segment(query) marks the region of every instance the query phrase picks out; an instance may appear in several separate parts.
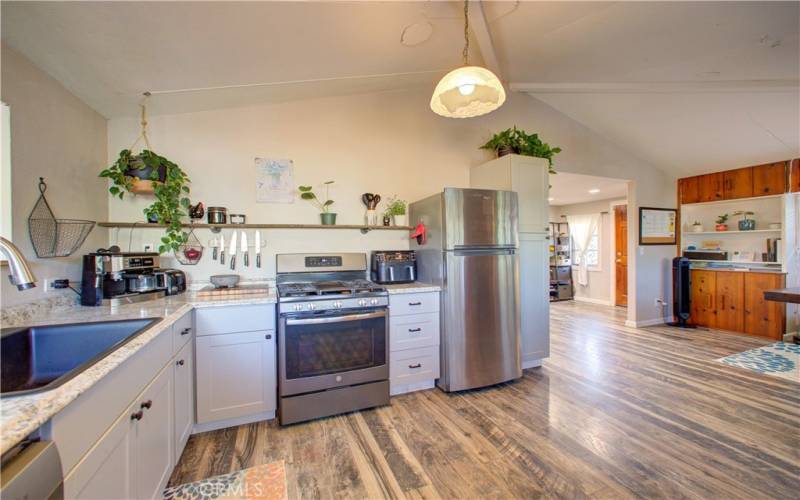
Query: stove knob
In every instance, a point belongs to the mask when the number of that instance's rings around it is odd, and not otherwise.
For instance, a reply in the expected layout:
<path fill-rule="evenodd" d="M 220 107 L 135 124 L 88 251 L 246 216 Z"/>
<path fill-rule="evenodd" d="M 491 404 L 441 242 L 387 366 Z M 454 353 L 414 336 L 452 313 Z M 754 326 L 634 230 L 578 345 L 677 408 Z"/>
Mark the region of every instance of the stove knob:
<path fill-rule="evenodd" d="M 338 308 L 337 309 L 342 307 L 342 302 L 340 301 L 336 301 L 332 304 L 334 308 Z"/>
<path fill-rule="evenodd" d="M 374 298 L 370 300 L 370 304 L 373 305 L 378 305 L 379 301 L 379 300 Z"/>
<path fill-rule="evenodd" d="M 317 306 L 314 304 L 309 304 L 308 306 L 308 310 L 315 310 Z"/>
<path fill-rule="evenodd" d="M 303 308 L 302 304 L 295 304 L 293 307 L 294 310 L 297 311 L 301 311 Z"/>
<path fill-rule="evenodd" d="M 367 304 L 367 300 L 365 299 L 361 299 L 358 301 L 358 305 L 361 306 L 366 306 Z"/>

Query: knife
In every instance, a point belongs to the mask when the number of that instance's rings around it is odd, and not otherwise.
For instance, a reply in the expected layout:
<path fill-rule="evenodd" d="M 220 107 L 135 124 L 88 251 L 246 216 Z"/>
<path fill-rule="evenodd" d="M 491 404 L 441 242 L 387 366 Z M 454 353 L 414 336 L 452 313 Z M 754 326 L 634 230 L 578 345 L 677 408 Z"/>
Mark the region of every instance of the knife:
<path fill-rule="evenodd" d="M 236 263 L 237 243 L 237 234 L 235 230 L 232 235 L 231 240 L 229 251 L 230 251 L 230 269 L 234 271 Z"/>
<path fill-rule="evenodd" d="M 219 245 L 220 251 L 219 258 L 220 264 L 224 265 L 225 263 L 225 244 L 224 235 L 220 233 L 220 238 Z"/>
<path fill-rule="evenodd" d="M 259 268 L 261 267 L 261 239 L 260 230 L 257 230 L 255 236 L 255 245 L 256 263 L 256 267 Z"/>
<path fill-rule="evenodd" d="M 213 238 L 211 242 L 212 250 L 212 257 L 213 261 L 218 259 L 219 251 L 218 242 L 216 238 Z"/>
<path fill-rule="evenodd" d="M 245 231 L 242 231 L 241 238 L 241 249 L 243 253 L 243 262 L 245 267 L 249 267 L 249 255 L 247 239 L 247 235 Z"/>

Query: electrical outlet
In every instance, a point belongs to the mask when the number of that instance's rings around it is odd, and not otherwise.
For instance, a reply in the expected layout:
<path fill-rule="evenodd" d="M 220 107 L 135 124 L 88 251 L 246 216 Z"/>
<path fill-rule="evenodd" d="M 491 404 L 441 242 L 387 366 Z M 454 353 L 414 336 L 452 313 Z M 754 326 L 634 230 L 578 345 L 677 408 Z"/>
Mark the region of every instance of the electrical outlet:
<path fill-rule="evenodd" d="M 655 301 L 655 305 L 658 306 L 663 307 L 667 304 L 660 298 L 656 298 Z"/>
<path fill-rule="evenodd" d="M 70 283 L 68 279 L 44 279 L 43 282 L 45 292 L 50 292 L 62 289 L 65 289 L 69 287 Z"/>

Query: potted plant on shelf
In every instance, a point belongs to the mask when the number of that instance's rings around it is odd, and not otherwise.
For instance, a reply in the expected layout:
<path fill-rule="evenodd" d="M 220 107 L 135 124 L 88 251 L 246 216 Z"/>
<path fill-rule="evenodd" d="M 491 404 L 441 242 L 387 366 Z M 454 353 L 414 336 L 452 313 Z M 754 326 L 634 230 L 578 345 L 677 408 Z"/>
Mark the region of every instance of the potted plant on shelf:
<path fill-rule="evenodd" d="M 387 206 L 384 212 L 384 216 L 388 216 L 392 217 L 395 226 L 403 226 L 407 225 L 407 201 L 400 199 L 396 196 L 389 198 Z"/>
<path fill-rule="evenodd" d="M 515 154 L 548 159 L 549 173 L 555 174 L 556 172 L 553 167 L 553 157 L 562 151 L 560 147 L 552 147 L 548 144 L 542 141 L 537 134 L 528 134 L 523 130 L 519 129 L 515 126 L 497 133 L 486 143 L 479 148 L 496 151 L 498 158 L 510 154 Z"/>
<path fill-rule="evenodd" d="M 695 221 L 692 225 L 692 231 L 698 233 L 703 232 L 703 228 L 702 224 L 698 221 Z"/>
<path fill-rule="evenodd" d="M 741 210 L 733 213 L 734 216 L 742 216 L 743 218 L 738 221 L 738 227 L 740 231 L 746 231 L 755 230 L 755 219 L 749 219 L 748 216 L 753 216 L 755 212 L 749 211 L 745 211 Z"/>
<path fill-rule="evenodd" d="M 110 179 L 112 183 L 108 190 L 112 195 L 123 199 L 126 192 L 135 193 L 142 193 L 142 187 L 147 186 L 145 192 L 151 188 L 156 200 L 143 211 L 148 221 L 164 224 L 167 228 L 159 246 L 159 252 L 176 251 L 187 241 L 188 234 L 182 230 L 181 218 L 185 216 L 190 203 L 189 197 L 190 189 L 188 185 L 191 181 L 186 174 L 177 164 L 149 150 L 144 150 L 136 156 L 126 149 L 121 151 L 117 160 L 112 166 L 100 172 L 99 176 Z"/>
<path fill-rule="evenodd" d="M 716 218 L 716 223 L 715 230 L 720 232 L 729 230 L 728 229 L 728 225 L 726 223 L 729 217 L 728 213 L 720 215 Z"/>
<path fill-rule="evenodd" d="M 312 186 L 299 186 L 300 196 L 302 199 L 310 201 L 316 205 L 321 211 L 320 216 L 322 225 L 335 225 L 336 221 L 336 213 L 329 212 L 329 208 L 334 202 L 329 195 L 329 186 L 335 182 L 333 181 L 324 181 L 325 191 L 325 201 L 320 200 L 312 190 Z"/>

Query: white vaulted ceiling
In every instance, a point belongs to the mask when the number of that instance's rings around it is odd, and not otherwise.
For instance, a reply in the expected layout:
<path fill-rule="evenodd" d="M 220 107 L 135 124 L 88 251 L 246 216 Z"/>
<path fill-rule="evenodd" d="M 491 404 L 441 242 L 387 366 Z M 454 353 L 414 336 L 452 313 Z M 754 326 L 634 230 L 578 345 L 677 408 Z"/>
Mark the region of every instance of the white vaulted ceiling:
<path fill-rule="evenodd" d="M 473 2 L 473 61 L 496 64 L 509 87 L 543 101 L 647 161 L 679 176 L 800 156 L 800 2 L 483 2 Z M 2 2 L 2 38 L 108 118 L 134 114 L 141 91 L 230 86 L 227 90 L 199 91 L 154 99 L 151 112 L 174 112 L 421 86 L 432 87 L 445 72 L 460 64 L 462 22 L 460 2 Z M 432 27 L 429 39 L 411 47 L 399 43 L 402 30 L 413 23 L 423 35 Z"/>

